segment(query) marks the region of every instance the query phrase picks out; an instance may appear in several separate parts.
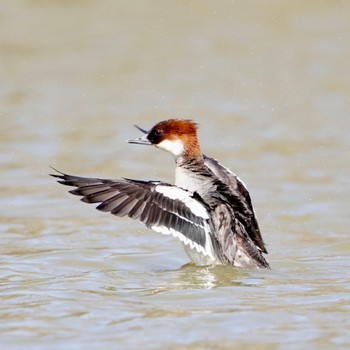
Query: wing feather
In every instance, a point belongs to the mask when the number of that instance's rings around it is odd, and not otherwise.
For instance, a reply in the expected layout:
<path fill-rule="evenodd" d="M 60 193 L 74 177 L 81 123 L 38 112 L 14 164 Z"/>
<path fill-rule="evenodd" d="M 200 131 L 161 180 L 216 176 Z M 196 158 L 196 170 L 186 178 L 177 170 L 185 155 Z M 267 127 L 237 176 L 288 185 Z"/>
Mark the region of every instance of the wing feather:
<path fill-rule="evenodd" d="M 231 204 L 234 208 L 236 205 L 236 199 L 239 198 L 242 200 L 242 204 L 248 209 L 249 215 L 245 218 L 247 234 L 257 247 L 264 253 L 268 253 L 264 243 L 258 223 L 256 217 L 255 213 L 249 193 L 245 185 L 241 179 L 235 174 L 227 168 L 218 162 L 216 159 L 203 155 L 205 164 L 223 183 L 229 187 L 234 195 L 232 198 L 233 199 Z"/>
<path fill-rule="evenodd" d="M 68 192 L 80 196 L 82 201 L 88 203 L 99 203 L 97 209 L 104 212 L 111 212 L 111 214 L 118 216 L 127 216 L 134 219 L 138 219 L 148 227 L 157 232 L 165 234 L 171 234 L 187 245 L 206 256 L 215 259 L 211 244 L 209 216 L 206 207 L 199 199 L 198 195 L 194 196 L 192 192 L 165 183 L 157 182 L 150 182 L 128 179 L 114 180 L 94 178 L 85 178 L 62 173 L 51 175 L 57 178 L 59 183 L 76 188 Z"/>

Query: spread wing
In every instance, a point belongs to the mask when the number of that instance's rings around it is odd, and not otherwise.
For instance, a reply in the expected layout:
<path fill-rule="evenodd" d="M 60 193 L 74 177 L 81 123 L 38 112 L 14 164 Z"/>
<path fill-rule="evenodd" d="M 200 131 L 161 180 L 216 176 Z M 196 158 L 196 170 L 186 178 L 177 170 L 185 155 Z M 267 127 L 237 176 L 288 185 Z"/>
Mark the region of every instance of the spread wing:
<path fill-rule="evenodd" d="M 65 185 L 76 187 L 69 193 L 82 197 L 81 200 L 86 203 L 99 203 L 96 209 L 121 217 L 126 216 L 140 221 L 148 227 L 157 232 L 164 234 L 170 234 L 178 238 L 186 245 L 215 260 L 210 237 L 210 231 L 209 216 L 206 208 L 198 195 L 163 182 L 145 181 L 126 179 L 116 180 L 93 178 L 88 178 L 69 175 L 59 172 L 59 174 L 50 174 L 54 177 L 59 178 L 58 182 Z"/>
<path fill-rule="evenodd" d="M 268 253 L 262 238 L 260 230 L 255 214 L 250 196 L 248 191 L 245 185 L 241 179 L 227 168 L 222 165 L 216 160 L 207 156 L 203 155 L 205 164 L 222 182 L 231 188 L 232 192 L 238 194 L 244 201 L 246 206 L 251 213 L 249 225 L 247 232 L 249 236 L 256 246 L 264 253 Z"/>

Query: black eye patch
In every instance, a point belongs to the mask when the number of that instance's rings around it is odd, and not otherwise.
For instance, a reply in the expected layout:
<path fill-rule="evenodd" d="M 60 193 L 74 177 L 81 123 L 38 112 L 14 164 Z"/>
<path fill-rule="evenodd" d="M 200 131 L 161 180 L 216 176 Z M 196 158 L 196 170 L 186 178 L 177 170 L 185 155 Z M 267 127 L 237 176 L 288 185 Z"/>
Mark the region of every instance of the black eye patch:
<path fill-rule="evenodd" d="M 147 137 L 149 141 L 153 144 L 157 144 L 161 141 L 162 131 L 163 130 L 157 129 L 153 129 L 148 135 Z"/>

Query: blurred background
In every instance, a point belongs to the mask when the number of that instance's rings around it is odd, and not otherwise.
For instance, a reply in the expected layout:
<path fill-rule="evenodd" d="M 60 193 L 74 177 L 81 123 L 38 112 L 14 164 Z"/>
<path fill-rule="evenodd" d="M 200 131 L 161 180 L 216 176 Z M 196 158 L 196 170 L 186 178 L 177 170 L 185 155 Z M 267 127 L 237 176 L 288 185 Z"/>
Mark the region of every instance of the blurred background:
<path fill-rule="evenodd" d="M 166 1 L 0 0 L 0 100 L 1 234 L 0 335 L 5 343 L 14 346 L 72 348 L 106 346 L 157 348 L 219 348 L 249 346 L 261 348 L 343 348 L 350 344 L 350 336 L 343 331 L 349 328 L 349 229 L 350 69 L 350 3 L 346 1 Z M 218 159 L 242 178 L 249 188 L 268 250 L 272 270 L 243 272 L 225 268 L 180 267 L 188 261 L 179 243 L 169 237 L 159 236 L 135 222 L 102 214 L 71 196 L 49 176 L 51 166 L 71 174 L 112 178 L 125 177 L 173 181 L 174 164 L 171 156 L 155 149 L 127 144 L 125 140 L 139 136 L 134 124 L 148 129 L 157 122 L 169 118 L 191 118 L 200 124 L 199 135 L 203 152 Z"/>

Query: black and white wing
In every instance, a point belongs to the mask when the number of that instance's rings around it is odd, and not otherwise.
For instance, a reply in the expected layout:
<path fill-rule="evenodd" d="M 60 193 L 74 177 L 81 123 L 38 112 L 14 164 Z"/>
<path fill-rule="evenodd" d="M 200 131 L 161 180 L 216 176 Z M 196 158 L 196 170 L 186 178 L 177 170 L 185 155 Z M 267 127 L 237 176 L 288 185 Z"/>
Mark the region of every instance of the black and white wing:
<path fill-rule="evenodd" d="M 116 180 L 93 178 L 88 178 L 69 175 L 60 172 L 60 174 L 50 174 L 57 179 L 60 184 L 77 187 L 69 192 L 80 197 L 82 201 L 88 203 L 99 203 L 96 209 L 118 216 L 127 216 L 133 219 L 137 219 L 153 230 L 163 234 L 170 234 L 178 238 L 186 245 L 215 261 L 215 256 L 210 237 L 210 221 L 207 209 L 198 194 L 162 182 L 133 180 L 129 179 Z"/>
<path fill-rule="evenodd" d="M 247 232 L 249 236 L 256 246 L 264 253 L 268 253 L 262 238 L 260 229 L 256 218 L 255 213 L 249 193 L 245 185 L 241 179 L 235 174 L 227 168 L 218 162 L 216 159 L 203 155 L 205 165 L 225 184 L 230 187 L 233 193 L 237 194 L 240 198 L 244 201 L 245 205 L 250 212 L 250 218 L 249 227 L 247 227 Z"/>

